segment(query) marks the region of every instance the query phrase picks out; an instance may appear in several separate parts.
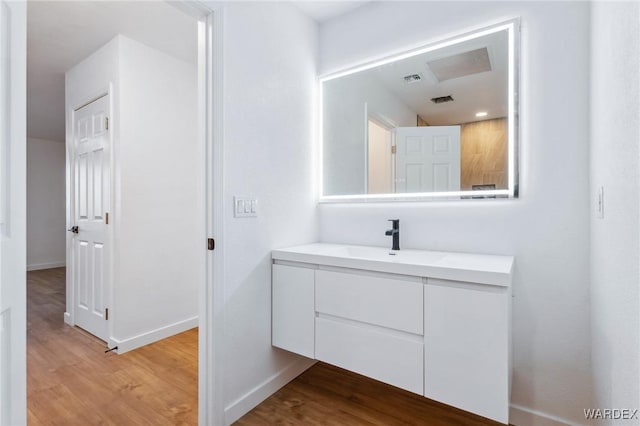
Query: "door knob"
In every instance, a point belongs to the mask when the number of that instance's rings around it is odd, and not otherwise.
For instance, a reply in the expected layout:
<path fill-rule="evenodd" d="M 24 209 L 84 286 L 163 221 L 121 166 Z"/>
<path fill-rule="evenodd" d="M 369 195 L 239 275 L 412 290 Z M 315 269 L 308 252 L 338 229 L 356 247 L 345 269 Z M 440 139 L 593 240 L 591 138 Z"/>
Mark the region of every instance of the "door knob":
<path fill-rule="evenodd" d="M 70 231 L 75 234 L 78 234 L 79 233 L 79 229 L 78 226 L 73 226 L 67 231 Z"/>

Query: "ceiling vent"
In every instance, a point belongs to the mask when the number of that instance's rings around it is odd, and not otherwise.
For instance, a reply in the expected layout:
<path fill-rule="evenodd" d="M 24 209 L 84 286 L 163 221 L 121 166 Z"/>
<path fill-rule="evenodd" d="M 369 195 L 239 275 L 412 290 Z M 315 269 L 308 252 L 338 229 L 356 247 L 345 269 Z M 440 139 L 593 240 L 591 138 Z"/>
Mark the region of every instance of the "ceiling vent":
<path fill-rule="evenodd" d="M 421 81 L 423 78 L 421 74 L 413 74 L 405 76 L 403 78 L 406 84 L 412 84 Z"/>
<path fill-rule="evenodd" d="M 440 82 L 492 70 L 487 49 L 486 47 L 427 62 L 427 65 L 431 71 Z"/>
<path fill-rule="evenodd" d="M 446 96 L 431 98 L 431 101 L 436 104 L 444 103 L 454 101 L 454 100 L 451 95 L 448 95 Z"/>

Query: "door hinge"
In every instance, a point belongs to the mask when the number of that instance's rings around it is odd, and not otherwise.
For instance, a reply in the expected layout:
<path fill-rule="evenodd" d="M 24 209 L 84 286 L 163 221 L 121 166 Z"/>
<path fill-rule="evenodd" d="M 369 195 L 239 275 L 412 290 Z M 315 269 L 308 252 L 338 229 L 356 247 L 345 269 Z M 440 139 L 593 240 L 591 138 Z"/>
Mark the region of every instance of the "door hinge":
<path fill-rule="evenodd" d="M 210 251 L 214 250 L 215 246 L 215 240 L 212 238 L 208 238 L 207 243 L 207 247 Z"/>
<path fill-rule="evenodd" d="M 396 145 L 392 145 L 391 148 L 391 152 L 392 154 L 396 154 Z"/>
<path fill-rule="evenodd" d="M 107 117 L 106 116 L 104 120 L 105 130 L 109 130 L 109 118 Z"/>
<path fill-rule="evenodd" d="M 105 224 L 108 225 L 109 223 L 109 214 L 107 211 L 105 214 Z"/>
<path fill-rule="evenodd" d="M 107 320 L 109 320 L 109 309 L 107 308 L 105 308 L 105 320 L 109 321 Z"/>

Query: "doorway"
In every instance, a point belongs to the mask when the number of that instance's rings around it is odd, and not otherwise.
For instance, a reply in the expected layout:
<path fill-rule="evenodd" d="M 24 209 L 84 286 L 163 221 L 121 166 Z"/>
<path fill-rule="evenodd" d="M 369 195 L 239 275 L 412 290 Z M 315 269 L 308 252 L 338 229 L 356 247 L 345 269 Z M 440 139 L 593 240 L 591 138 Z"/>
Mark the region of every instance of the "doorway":
<path fill-rule="evenodd" d="M 67 164 L 67 257 L 67 307 L 64 318 L 69 325 L 82 325 L 122 353 L 197 325 L 198 309 L 197 300 L 198 282 L 203 279 L 204 259 L 200 243 L 204 229 L 204 177 L 203 150 L 197 139 L 197 97 L 198 25 L 196 20 L 165 2 L 33 2 L 28 4 L 27 136 L 50 140 L 66 140 Z M 102 111 L 74 122 L 81 112 L 94 106 L 99 97 Z M 104 235 L 102 241 L 90 243 L 88 236 L 96 234 L 97 226 Z M 90 152 L 95 141 L 91 132 L 97 132 L 100 146 Z"/>
<path fill-rule="evenodd" d="M 98 270 L 105 272 L 104 279 L 108 285 L 109 277 L 109 267 L 100 268 L 96 268 L 96 259 L 100 258 L 107 265 L 110 252 L 109 245 L 109 239 L 101 241 L 94 235 L 89 238 L 84 238 L 82 232 L 87 232 L 95 234 L 100 231 L 87 229 L 92 225 L 101 226 L 112 225 L 109 220 L 117 220 L 118 213 L 123 216 L 124 212 L 112 211 L 109 207 L 109 188 L 107 187 L 105 193 L 107 193 L 106 197 L 95 197 L 96 181 L 96 176 L 107 177 L 106 181 L 110 180 L 109 176 L 105 175 L 104 171 L 109 172 L 111 163 L 109 160 L 109 153 L 102 150 L 101 158 L 99 162 L 105 166 L 100 173 L 96 172 L 95 162 L 90 159 L 92 154 L 80 152 L 74 153 L 76 161 L 71 162 L 72 166 L 68 171 L 69 174 L 86 178 L 82 184 L 82 179 L 74 183 L 73 189 L 77 189 L 78 194 L 84 194 L 85 198 L 90 201 L 88 205 L 96 207 L 95 212 L 91 206 L 82 211 L 74 206 L 69 207 L 68 217 L 72 218 L 69 229 L 73 229 L 73 226 L 79 226 L 79 233 L 77 234 L 70 232 L 67 238 L 72 241 L 71 247 L 76 249 L 71 251 L 74 253 L 70 259 L 78 267 L 71 276 L 76 276 L 74 282 L 80 285 L 74 285 L 71 294 L 73 295 L 74 307 L 73 322 L 102 339 L 108 341 L 111 335 L 108 327 L 105 331 L 104 325 L 108 318 L 108 311 L 104 310 L 105 303 L 100 301 L 101 298 L 106 301 L 113 297 L 112 292 L 105 286 L 103 291 L 96 289 L 96 274 Z M 204 161 L 202 160 L 202 176 L 200 182 L 194 182 L 193 185 L 202 198 L 201 207 L 199 211 L 202 218 L 197 220 L 200 228 L 198 244 L 205 233 L 204 212 L 204 188 L 205 184 L 204 179 Z M 196 268 L 191 268 L 186 264 L 187 268 L 196 270 L 196 272 L 202 279 L 202 283 L 197 285 L 204 288 L 205 272 L 205 251 L 199 251 L 201 258 L 201 265 Z M 139 306 L 141 311 L 147 312 L 157 305 L 151 302 L 147 299 L 143 300 L 138 299 L 131 302 Z M 203 25 L 206 31 L 206 18 L 193 19 L 196 38 L 203 32 Z M 182 223 L 165 217 L 167 225 L 166 228 L 159 230 L 158 233 L 171 233 L 170 228 L 179 229 Z M 87 2 L 87 4 L 79 3 L 83 6 L 90 6 L 99 8 L 97 15 L 101 15 L 108 14 L 108 4 L 102 3 L 93 3 Z M 130 206 L 136 201 L 148 194 L 143 189 L 131 199 L 127 200 L 117 200 L 121 206 L 127 205 Z M 206 130 L 201 130 L 195 135 L 200 144 L 204 154 L 204 138 L 206 134 Z M 90 285 L 84 286 L 80 283 L 79 275 L 90 276 L 91 280 Z M 145 213 L 149 215 L 161 215 L 169 209 L 158 208 Z M 89 320 L 81 324 L 82 309 L 85 309 L 88 315 L 93 315 Z M 194 303 L 196 310 L 201 312 L 202 304 L 199 304 L 197 294 L 196 294 Z M 131 3 L 123 6 L 134 8 L 139 8 L 143 7 L 140 3 Z M 194 72 L 194 80 L 203 79 L 202 72 Z M 150 244 L 150 250 L 162 250 L 162 246 Z M 174 13 L 183 14 L 183 12 L 165 4 L 167 3 L 160 3 L 173 10 Z M 138 163 L 139 170 L 145 171 L 145 163 Z M 101 199 L 104 203 L 100 206 L 96 206 L 96 199 Z M 194 56 L 198 62 L 201 56 L 200 52 L 196 52 Z M 114 129 L 120 124 L 112 120 L 111 124 Z M 155 155 L 151 151 L 148 159 L 153 160 Z M 135 20 L 130 17 L 124 17 L 122 21 Z M 98 323 L 98 328 L 92 327 L 91 322 Z M 194 102 L 202 103 L 202 99 L 198 100 L 196 96 Z M 60 31 L 68 31 L 71 26 L 68 26 Z M 80 34 L 86 38 L 82 41 L 87 42 L 87 34 Z M 64 56 L 64 52 L 57 51 L 56 54 Z M 86 161 L 81 158 L 83 154 L 87 154 Z M 205 121 L 201 121 L 199 126 L 204 127 Z M 89 254 L 89 247 L 94 249 L 92 254 Z M 83 108 L 78 108 L 77 113 L 82 112 Z M 89 217 L 96 223 L 90 224 Z M 79 197 L 76 204 L 82 204 Z M 166 256 L 172 256 L 167 249 Z M 201 291 L 201 288 L 196 288 L 196 293 Z M 152 20 L 147 14 L 144 18 Z M 138 23 L 146 19 L 137 19 Z M 89 151 L 95 153 L 101 149 Z M 101 122 L 101 120 L 96 119 L 91 121 Z M 112 101 L 105 98 L 108 104 Z M 194 104 L 194 112 L 196 111 L 197 106 Z M 86 266 L 83 270 L 82 265 L 83 262 Z M 150 336 L 152 340 L 158 336 Z M 170 169 L 166 174 L 170 176 Z M 188 219 L 189 224 L 194 221 Z M 196 85 L 203 83 L 200 80 Z M 94 103 L 90 103 L 87 107 L 91 106 Z M 84 173 L 81 169 L 85 166 Z M 127 337 L 127 332 L 122 334 Z M 203 247 L 199 243 L 197 247 Z M 111 314 L 117 315 L 117 311 Z M 203 158 L 206 156 L 202 155 L 199 157 Z M 33 7 L 30 2 L 29 7 Z M 110 212 L 110 217 L 106 216 Z M 99 251 L 103 255 L 97 254 Z M 116 167 L 121 166 L 118 163 Z M 55 2 L 52 7 L 56 6 Z M 103 130 L 107 130 L 106 126 Z M 99 329 L 101 325 L 102 330 Z"/>
<path fill-rule="evenodd" d="M 394 192 L 394 180 L 393 141 L 392 139 L 393 133 L 392 129 L 376 120 L 369 118 L 368 123 L 368 151 L 367 155 L 368 163 L 367 171 L 368 175 L 367 188 L 369 194 L 384 194 Z"/>

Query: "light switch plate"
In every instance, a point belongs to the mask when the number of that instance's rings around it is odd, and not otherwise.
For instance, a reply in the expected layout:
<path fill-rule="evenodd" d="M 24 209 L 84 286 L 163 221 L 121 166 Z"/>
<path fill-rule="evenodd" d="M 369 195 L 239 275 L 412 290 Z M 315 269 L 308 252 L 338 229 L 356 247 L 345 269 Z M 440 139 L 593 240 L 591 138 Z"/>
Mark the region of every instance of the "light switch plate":
<path fill-rule="evenodd" d="M 257 217 L 258 205 L 258 200 L 255 198 L 243 196 L 234 196 L 234 217 L 240 218 L 241 217 Z"/>

